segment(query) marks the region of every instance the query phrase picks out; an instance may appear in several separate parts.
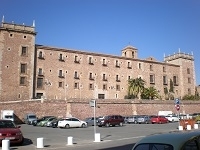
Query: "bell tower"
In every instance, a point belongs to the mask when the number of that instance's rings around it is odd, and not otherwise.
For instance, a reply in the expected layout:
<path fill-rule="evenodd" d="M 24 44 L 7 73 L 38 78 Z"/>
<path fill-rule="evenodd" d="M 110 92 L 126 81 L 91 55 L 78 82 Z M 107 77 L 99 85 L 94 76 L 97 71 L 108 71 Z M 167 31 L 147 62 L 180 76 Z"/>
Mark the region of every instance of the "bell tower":
<path fill-rule="evenodd" d="M 129 58 L 133 58 L 137 59 L 137 53 L 138 49 L 134 47 L 129 45 L 130 46 L 125 47 L 122 51 L 122 56 L 125 57 Z"/>

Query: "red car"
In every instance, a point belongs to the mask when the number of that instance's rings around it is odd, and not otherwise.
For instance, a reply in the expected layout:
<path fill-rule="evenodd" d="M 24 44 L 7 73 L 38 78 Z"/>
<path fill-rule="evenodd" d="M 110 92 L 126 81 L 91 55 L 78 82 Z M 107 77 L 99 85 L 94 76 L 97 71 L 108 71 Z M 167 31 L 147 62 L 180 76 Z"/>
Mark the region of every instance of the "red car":
<path fill-rule="evenodd" d="M 0 120 L 0 145 L 2 145 L 2 140 L 6 139 L 10 140 L 10 144 L 15 144 L 22 145 L 24 140 L 23 134 L 22 133 L 20 129 L 19 130 L 20 126 L 16 126 L 13 121 L 9 120 Z"/>
<path fill-rule="evenodd" d="M 151 122 L 152 124 L 156 123 L 159 124 L 168 123 L 168 119 L 166 118 L 164 117 L 166 116 L 152 116 L 151 118 Z"/>

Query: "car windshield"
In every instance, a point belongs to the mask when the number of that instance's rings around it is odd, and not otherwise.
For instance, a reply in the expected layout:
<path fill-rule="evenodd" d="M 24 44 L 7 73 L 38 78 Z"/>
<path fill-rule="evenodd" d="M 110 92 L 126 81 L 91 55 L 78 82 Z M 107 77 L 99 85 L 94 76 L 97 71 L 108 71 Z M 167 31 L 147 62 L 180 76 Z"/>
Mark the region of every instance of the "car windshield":
<path fill-rule="evenodd" d="M 30 115 L 29 118 L 31 119 L 35 119 L 37 117 L 34 115 Z"/>
<path fill-rule="evenodd" d="M 11 121 L 0 121 L 0 128 L 16 128 L 15 124 Z"/>

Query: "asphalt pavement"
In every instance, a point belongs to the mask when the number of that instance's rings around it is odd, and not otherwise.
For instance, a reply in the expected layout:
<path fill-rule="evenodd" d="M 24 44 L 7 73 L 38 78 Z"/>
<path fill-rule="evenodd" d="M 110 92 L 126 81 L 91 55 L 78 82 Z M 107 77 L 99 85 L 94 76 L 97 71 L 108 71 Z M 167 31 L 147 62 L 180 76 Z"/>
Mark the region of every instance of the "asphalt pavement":
<path fill-rule="evenodd" d="M 76 150 L 122 150 L 120 149 L 127 150 L 131 150 L 134 144 L 142 138 L 149 135 L 153 134 L 157 134 L 174 131 L 178 131 L 178 122 L 174 123 L 162 124 L 126 124 L 122 127 L 97 127 L 95 128 L 92 126 L 85 128 L 77 128 L 65 129 L 45 127 L 37 127 L 30 125 L 22 124 L 21 129 L 25 138 L 24 144 L 21 146 L 11 146 L 9 150 L 34 150 L 38 149 L 47 150 L 66 150 L 64 149 Z M 42 138 L 44 148 L 38 148 L 37 138 Z M 95 142 L 95 130 L 100 136 L 100 142 Z M 72 146 L 69 140 L 69 139 L 72 140 Z"/>

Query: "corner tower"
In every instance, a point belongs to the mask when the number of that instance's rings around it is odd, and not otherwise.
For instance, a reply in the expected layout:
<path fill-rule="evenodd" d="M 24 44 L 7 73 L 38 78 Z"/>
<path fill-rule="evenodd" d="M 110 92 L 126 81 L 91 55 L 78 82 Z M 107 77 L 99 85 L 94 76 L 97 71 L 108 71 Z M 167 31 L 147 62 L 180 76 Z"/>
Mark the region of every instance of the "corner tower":
<path fill-rule="evenodd" d="M 5 101 L 28 100 L 33 97 L 32 96 L 32 95 L 34 68 L 35 42 L 35 34 L 36 36 L 35 27 L 35 23 L 31 26 L 22 25 L 14 24 L 14 22 L 10 23 L 8 23 L 4 22 L 4 17 L 3 17 L 0 28 L 0 100 L 1 102 Z"/>
<path fill-rule="evenodd" d="M 191 54 L 181 53 L 179 48 L 179 52 L 172 55 L 166 56 L 164 56 L 164 61 L 167 63 L 175 64 L 180 66 L 180 72 L 178 76 L 174 75 L 173 76 L 173 82 L 175 86 L 177 85 L 179 86 L 181 90 L 179 94 L 178 92 L 178 95 L 185 95 L 189 94 L 190 95 L 194 95 L 195 93 L 195 87 L 196 83 L 195 79 L 195 73 L 194 58 L 193 53 Z M 171 74 L 173 74 L 172 72 Z"/>

